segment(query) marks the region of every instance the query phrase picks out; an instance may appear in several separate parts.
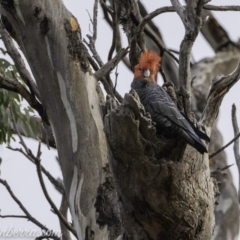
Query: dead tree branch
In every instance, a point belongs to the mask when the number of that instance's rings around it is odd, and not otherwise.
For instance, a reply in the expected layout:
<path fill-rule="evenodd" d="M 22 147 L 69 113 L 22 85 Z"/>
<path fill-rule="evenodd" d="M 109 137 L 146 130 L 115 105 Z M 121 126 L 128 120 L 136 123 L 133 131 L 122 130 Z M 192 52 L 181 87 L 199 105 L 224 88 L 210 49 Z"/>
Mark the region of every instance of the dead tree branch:
<path fill-rule="evenodd" d="M 171 6 L 167 6 L 165 7 L 159 8 L 145 16 L 146 17 L 143 17 L 141 22 L 139 24 L 136 31 L 138 35 L 139 34 L 143 31 L 143 30 L 146 24 L 155 17 L 163 13 L 170 12 L 175 12 L 175 8 Z"/>
<path fill-rule="evenodd" d="M 64 195 L 65 194 L 65 190 L 63 184 L 61 182 L 51 175 L 51 173 L 42 166 L 41 170 L 58 191 L 60 193 Z M 13 151 L 16 151 L 21 153 L 22 154 L 34 164 L 36 165 L 36 163 L 34 159 L 28 155 L 20 148 L 13 148 L 8 146 L 7 148 Z"/>
<path fill-rule="evenodd" d="M 41 166 L 39 157 L 35 157 L 36 164 L 37 168 L 37 171 L 40 183 L 45 196 L 50 205 L 54 211 L 54 213 L 58 216 L 60 220 L 71 233 L 77 238 L 77 235 L 75 230 L 68 222 L 58 209 L 54 203 L 49 195 L 47 190 L 43 179 L 42 174 Z M 39 153 L 38 155 L 40 155 Z"/>
<path fill-rule="evenodd" d="M 22 153 L 29 159 L 33 159 L 33 160 L 37 167 L 37 171 L 40 183 L 45 196 L 53 210 L 54 210 L 54 212 L 59 218 L 68 230 L 72 232 L 73 235 L 77 237 L 75 229 L 72 227 L 62 215 L 59 211 L 54 203 L 51 199 L 46 189 L 46 187 L 41 172 L 43 172 L 42 167 L 40 163 L 41 150 L 40 148 L 41 144 L 39 144 L 37 155 L 36 158 L 32 153 L 30 149 L 28 149 L 28 148 L 20 134 L 17 136 L 19 136 L 21 145 L 23 146 L 26 152 L 25 154 L 21 149 L 15 149 L 18 151 Z"/>
<path fill-rule="evenodd" d="M 200 0 L 190 0 L 188 1 L 186 6 L 184 7 L 180 4 L 178 0 L 171 0 L 171 2 L 177 13 L 181 19 L 185 28 L 185 35 L 180 47 L 179 62 L 179 75 L 180 85 L 181 85 L 188 91 L 190 91 L 191 79 L 190 65 L 190 61 L 191 51 L 195 40 L 199 32 L 202 25 L 202 19 L 201 14 L 203 5 L 207 2 L 206 1 Z"/>
<path fill-rule="evenodd" d="M 213 176 L 219 174 L 224 174 L 222 172 L 228 169 L 234 165 L 235 164 L 229 164 L 231 165 L 227 165 L 222 168 L 219 168 L 213 171 L 211 171 L 211 176 Z"/>
<path fill-rule="evenodd" d="M 234 84 L 239 80 L 240 74 L 240 64 L 239 64 L 236 70 L 231 74 L 227 76 L 223 76 L 223 75 L 218 76 L 213 79 L 211 88 L 207 99 L 207 103 L 204 110 L 200 120 L 201 124 L 202 124 L 208 128 L 209 127 L 211 128 L 218 114 L 220 105 L 221 105 L 223 98 L 225 95 Z"/>
<path fill-rule="evenodd" d="M 112 59 L 100 68 L 95 74 L 96 79 L 100 79 L 106 75 L 110 73 L 109 72 L 115 68 L 118 63 L 122 60 L 122 58 L 126 56 L 128 52 L 129 48 L 124 49 L 124 48 L 120 50 L 113 59 Z"/>
<path fill-rule="evenodd" d="M 234 146 L 236 142 L 240 140 L 238 140 L 240 136 L 240 133 L 238 133 L 234 138 L 225 145 L 219 149 L 215 152 L 210 155 L 209 154 L 209 159 L 212 158 L 225 149 L 230 145 L 233 143 L 234 143 Z"/>
<path fill-rule="evenodd" d="M 113 11 L 114 9 L 113 18 L 113 29 L 112 40 L 112 44 L 109 51 L 108 56 L 108 60 L 109 62 L 112 58 L 113 53 L 116 48 L 117 42 L 119 38 L 118 34 L 119 35 L 120 34 L 119 31 L 120 16 L 121 12 L 121 1 L 117 1 L 113 0 Z"/>
<path fill-rule="evenodd" d="M 3 180 L 4 179 L 0 179 L 0 183 L 4 186 L 5 186 L 5 187 L 11 196 L 13 200 L 17 203 L 20 208 L 25 214 L 28 220 L 35 224 L 36 225 L 40 228 L 46 231 L 49 231 L 49 229 L 42 224 L 30 214 L 21 202 L 15 195 L 8 184 L 7 181 Z"/>
<path fill-rule="evenodd" d="M 235 158 L 236 164 L 238 168 L 239 177 L 238 192 L 238 199 L 240 204 L 240 201 L 240 170 L 240 161 L 239 144 L 239 138 L 237 138 L 234 142 L 234 147 L 233 147 Z M 232 122 L 235 138 L 238 136 L 240 136 L 238 123 L 237 120 L 236 111 L 236 107 L 234 103 L 232 106 Z"/>
<path fill-rule="evenodd" d="M 50 205 L 54 211 L 54 212 L 59 218 L 63 223 L 68 230 L 71 231 L 74 236 L 77 237 L 76 231 L 75 230 L 67 221 L 62 215 L 59 211 L 54 203 L 50 197 L 47 191 L 42 175 L 42 168 L 40 163 L 41 149 L 41 142 L 39 142 L 39 146 L 38 149 L 37 154 L 35 157 L 32 152 L 27 146 L 22 137 L 19 133 L 16 128 L 16 123 L 11 109 L 11 115 L 15 130 L 17 131 L 19 139 L 20 139 L 20 144 L 24 147 L 26 154 L 29 158 L 33 159 L 37 167 L 37 171 L 40 183 L 45 196 Z"/>
<path fill-rule="evenodd" d="M 102 77 L 97 77 L 102 83 L 104 87 L 104 88 L 109 95 L 113 97 L 115 96 L 118 100 L 119 102 L 123 101 L 121 96 L 117 91 L 113 91 L 113 84 L 109 75 L 109 71 L 115 67 L 121 59 L 118 57 L 122 56 L 122 58 L 127 54 L 127 49 L 122 49 L 126 51 L 126 52 L 123 53 L 122 51 L 118 54 L 115 57 L 113 61 L 110 61 L 104 65 L 104 64 L 101 58 L 96 49 L 95 44 L 97 37 L 97 25 L 98 5 L 98 0 L 95 0 L 93 12 L 93 20 L 90 18 L 93 25 L 93 34 L 92 36 L 88 35 L 87 36 L 89 40 L 89 44 L 84 38 L 83 41 L 88 47 L 92 53 L 93 57 L 96 61 L 98 65 L 98 67 L 95 63 L 91 58 L 89 54 L 88 59 L 90 59 L 90 62 L 94 68 L 95 71 L 99 71 L 97 75 L 94 76 L 96 76 L 99 74 L 103 74 Z M 117 64 L 113 68 L 113 63 Z M 103 76 L 107 74 L 106 78 Z"/>
<path fill-rule="evenodd" d="M 12 112 L 12 110 L 10 107 L 11 119 L 13 126 L 14 130 L 18 136 L 20 140 L 21 145 L 23 146 L 26 152 L 26 153 L 21 149 L 14 149 L 10 147 L 6 147 L 9 149 L 15 151 L 17 151 L 21 153 L 28 159 L 33 163 L 36 165 L 36 161 L 34 157 L 32 157 L 32 153 L 31 152 L 28 148 L 24 141 L 22 136 L 19 131 L 17 127 L 17 125 Z M 47 171 L 43 166 L 41 169 L 44 174 L 46 175 L 49 180 L 61 194 L 65 195 L 66 194 L 65 191 L 63 184 L 52 176 L 49 171 Z"/>
<path fill-rule="evenodd" d="M 229 6 L 217 6 L 211 5 L 207 4 L 209 5 L 205 5 L 204 4 L 203 9 L 214 11 L 240 11 L 240 6 L 231 6 L 233 5 Z"/>
<path fill-rule="evenodd" d="M 0 218 L 23 218 L 28 219 L 28 217 L 27 216 L 15 215 L 0 215 Z"/>

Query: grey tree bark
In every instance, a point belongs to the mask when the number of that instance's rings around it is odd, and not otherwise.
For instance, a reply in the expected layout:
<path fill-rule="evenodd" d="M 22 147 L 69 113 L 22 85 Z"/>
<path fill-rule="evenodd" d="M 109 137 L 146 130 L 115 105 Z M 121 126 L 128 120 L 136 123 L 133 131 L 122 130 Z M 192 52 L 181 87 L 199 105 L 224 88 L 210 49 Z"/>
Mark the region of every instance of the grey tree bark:
<path fill-rule="evenodd" d="M 214 227 L 214 206 L 217 189 L 216 182 L 210 175 L 208 154 L 201 155 L 193 148 L 180 141 L 162 139 L 156 138 L 155 129 L 150 118 L 141 105 L 135 92 L 126 94 L 121 105 L 116 99 L 110 98 L 105 101 L 98 83 L 94 75 L 89 62 L 89 55 L 82 41 L 80 27 L 75 17 L 68 11 L 60 0 L 52 1 L 22 1 L 13 0 L 1 2 L 1 10 L 2 22 L 13 39 L 17 42 L 26 58 L 36 81 L 42 104 L 47 113 L 56 144 L 63 176 L 65 190 L 78 239 L 137 239 L 201 239 L 205 240 L 212 239 Z M 145 45 L 143 38 L 138 41 L 133 37 L 136 26 L 128 21 L 125 25 L 129 39 L 131 67 L 135 64 L 138 58 L 138 54 Z M 211 120 L 205 124 L 210 135 L 215 117 L 215 112 L 206 113 L 209 108 L 206 106 L 205 117 Z M 130 12 L 140 23 L 141 17 L 138 10 L 137 1 L 129 1 L 135 8 L 134 13 Z M 127 1 L 122 7 L 129 9 Z M 239 76 L 235 74 L 235 82 Z M 166 76 L 171 77 L 170 71 Z M 221 101 L 216 97 L 215 101 Z"/>

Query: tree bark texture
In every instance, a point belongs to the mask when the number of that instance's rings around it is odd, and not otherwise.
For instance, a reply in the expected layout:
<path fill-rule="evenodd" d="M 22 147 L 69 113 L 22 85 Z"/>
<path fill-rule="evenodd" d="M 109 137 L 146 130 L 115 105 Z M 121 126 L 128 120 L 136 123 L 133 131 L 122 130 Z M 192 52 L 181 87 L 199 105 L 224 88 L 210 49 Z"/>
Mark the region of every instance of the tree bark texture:
<path fill-rule="evenodd" d="M 215 183 L 210 176 L 207 154 L 201 155 L 196 150 L 180 141 L 161 139 L 156 138 L 155 130 L 148 115 L 144 111 L 135 93 L 127 94 L 122 105 L 117 107 L 110 98 L 108 112 L 104 117 L 100 104 L 104 104 L 101 91 L 88 62 L 81 38 L 81 31 L 76 19 L 64 6 L 61 0 L 51 1 L 24 1 L 2 1 L 1 15 L 4 26 L 19 45 L 29 64 L 37 84 L 42 102 L 47 112 L 57 147 L 65 188 L 74 225 L 79 239 L 137 239 L 200 239 L 204 240 L 211 239 L 214 227 L 214 209 Z"/>
<path fill-rule="evenodd" d="M 152 125 L 151 121 L 142 107 L 135 92 L 131 94 L 126 94 L 122 106 L 114 110 L 106 116 L 105 121 L 106 130 L 113 155 L 111 162 L 111 166 L 115 177 L 116 187 L 122 203 L 123 211 L 123 223 L 128 239 L 211 239 L 214 227 L 214 184 L 210 176 L 207 154 L 201 155 L 196 150 L 189 146 L 185 150 L 180 162 L 172 156 L 168 157 L 170 152 L 178 152 L 177 146 L 172 145 L 172 140 L 168 142 L 157 139 L 155 129 Z M 164 153 L 163 149 L 167 150 L 167 154 Z"/>
<path fill-rule="evenodd" d="M 27 60 L 37 83 L 43 104 L 47 111 L 55 138 L 66 191 L 75 228 L 79 239 L 106 239 L 110 236 L 119 236 L 119 212 L 116 193 L 109 178 L 107 146 L 103 126 L 100 104 L 101 91 L 92 73 L 82 45 L 80 28 L 75 18 L 65 7 L 61 1 L 3 1 L 1 11 L 3 24 L 19 45 Z"/>

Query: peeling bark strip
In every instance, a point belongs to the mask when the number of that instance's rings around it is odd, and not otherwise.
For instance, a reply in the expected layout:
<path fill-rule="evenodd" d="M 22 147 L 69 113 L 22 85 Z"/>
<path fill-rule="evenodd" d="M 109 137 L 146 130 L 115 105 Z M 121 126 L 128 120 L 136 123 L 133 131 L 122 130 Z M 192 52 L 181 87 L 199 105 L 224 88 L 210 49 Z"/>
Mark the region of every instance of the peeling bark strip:
<path fill-rule="evenodd" d="M 67 90 L 66 87 L 65 82 L 60 72 L 57 72 L 58 80 L 59 85 L 61 94 L 61 98 L 67 113 L 69 119 L 71 132 L 72 140 L 72 149 L 74 154 L 77 150 L 78 142 L 77 128 L 76 121 L 74 117 L 73 111 L 70 104 L 68 100 L 67 94 Z"/>
<path fill-rule="evenodd" d="M 209 171 L 207 154 L 202 155 L 188 145 L 180 163 L 172 161 L 165 158 L 158 154 L 161 144 L 154 136 L 155 132 L 151 123 L 143 109 L 138 99 L 135 99 L 133 95 L 126 94 L 123 104 L 120 108 L 114 109 L 105 117 L 105 127 L 111 149 L 113 153 L 113 157 L 110 161 L 116 184 L 117 191 L 122 203 L 123 215 L 123 223 L 126 239 L 188 239 L 203 239 L 201 240 L 211 239 L 214 227 L 214 199 L 213 184 Z M 127 136 L 132 136 L 130 142 Z M 157 154 L 159 159 L 155 158 Z"/>

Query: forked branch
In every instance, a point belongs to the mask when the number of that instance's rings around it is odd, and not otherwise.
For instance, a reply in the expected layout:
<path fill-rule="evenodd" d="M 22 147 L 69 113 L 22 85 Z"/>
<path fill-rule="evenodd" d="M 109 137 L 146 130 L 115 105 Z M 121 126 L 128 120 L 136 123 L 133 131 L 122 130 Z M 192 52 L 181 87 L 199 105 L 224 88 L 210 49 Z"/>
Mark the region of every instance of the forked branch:
<path fill-rule="evenodd" d="M 190 91 L 191 81 L 190 64 L 190 60 L 191 52 L 193 45 L 202 25 L 203 20 L 202 19 L 201 14 L 203 5 L 208 1 L 200 0 L 191 0 L 187 1 L 187 5 L 186 6 L 182 6 L 179 2 L 178 0 L 171 0 L 171 2 L 177 13 L 181 19 L 185 28 L 185 34 L 184 38 L 181 43 L 180 49 L 179 60 L 179 75 L 180 85 L 181 85 L 188 91 Z"/>

